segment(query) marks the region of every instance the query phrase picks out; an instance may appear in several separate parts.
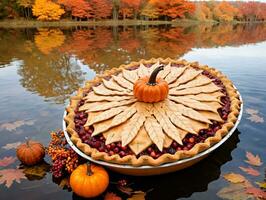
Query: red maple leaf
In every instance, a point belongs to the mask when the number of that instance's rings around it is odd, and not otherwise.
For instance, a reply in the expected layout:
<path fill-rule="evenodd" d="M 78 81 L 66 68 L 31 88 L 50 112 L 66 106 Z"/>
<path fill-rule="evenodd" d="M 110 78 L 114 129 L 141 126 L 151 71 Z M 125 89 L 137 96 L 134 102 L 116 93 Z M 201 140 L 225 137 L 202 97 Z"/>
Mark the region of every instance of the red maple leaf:
<path fill-rule="evenodd" d="M 4 158 L 0 160 L 0 167 L 5 167 L 15 162 L 16 158 L 11 156 L 9 157 L 4 157 Z"/>
<path fill-rule="evenodd" d="M 250 187 L 246 189 L 246 193 L 251 194 L 256 197 L 258 198 L 265 199 L 266 199 L 266 192 L 258 188 L 252 187 Z"/>
<path fill-rule="evenodd" d="M 243 171 L 250 175 L 255 176 L 259 176 L 260 174 L 260 172 L 249 166 L 250 167 L 240 167 L 242 166 L 238 167 Z"/>
<path fill-rule="evenodd" d="M 3 169 L 5 170 L 0 170 L 0 184 L 4 184 L 5 182 L 5 186 L 9 188 L 13 183 L 15 180 L 18 183 L 20 183 L 20 179 L 26 179 L 25 174 L 24 176 L 23 170 L 19 169 Z"/>

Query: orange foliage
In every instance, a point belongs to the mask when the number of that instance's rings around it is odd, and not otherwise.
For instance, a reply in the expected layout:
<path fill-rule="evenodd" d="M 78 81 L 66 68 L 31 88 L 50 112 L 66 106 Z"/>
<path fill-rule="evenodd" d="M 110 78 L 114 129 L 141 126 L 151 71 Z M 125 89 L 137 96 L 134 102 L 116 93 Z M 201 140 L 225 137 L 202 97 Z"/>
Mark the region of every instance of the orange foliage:
<path fill-rule="evenodd" d="M 93 18 L 98 19 L 102 19 L 107 18 L 111 15 L 112 11 L 112 4 L 110 0 L 91 0 L 90 3 L 93 10 L 92 9 L 93 17 Z"/>
<path fill-rule="evenodd" d="M 33 4 L 32 12 L 33 10 L 33 15 L 37 17 L 38 20 L 46 21 L 59 20 L 62 14 L 63 14 L 66 12 L 62 9 L 61 9 L 59 5 L 49 0 L 36 0 L 34 6 Z"/>
<path fill-rule="evenodd" d="M 169 17 L 172 19 L 180 18 L 184 18 L 185 16 L 185 14 L 190 14 L 194 13 L 195 9 L 195 4 L 187 1 L 185 0 L 150 0 L 150 3 L 155 6 L 156 6 L 159 12 L 160 13 L 165 16 Z"/>
<path fill-rule="evenodd" d="M 63 33 L 60 29 L 51 29 L 51 30 L 44 28 L 40 28 L 42 29 L 39 29 L 37 34 L 35 36 L 34 40 L 37 47 L 41 52 L 45 54 L 49 54 L 52 50 L 60 46 L 64 43 L 65 37 Z"/>
<path fill-rule="evenodd" d="M 71 15 L 74 17 L 77 17 L 79 19 L 87 19 L 92 17 L 93 16 L 92 12 L 92 8 L 90 4 L 85 0 L 59 0 L 59 2 L 62 6 L 63 4 L 67 11 L 71 11 Z"/>
<path fill-rule="evenodd" d="M 218 3 L 215 7 L 213 11 L 214 17 L 214 18 L 220 21 L 232 21 L 237 14 L 239 13 L 238 9 L 236 8 L 231 4 L 227 2 L 223 1 L 224 2 Z"/>

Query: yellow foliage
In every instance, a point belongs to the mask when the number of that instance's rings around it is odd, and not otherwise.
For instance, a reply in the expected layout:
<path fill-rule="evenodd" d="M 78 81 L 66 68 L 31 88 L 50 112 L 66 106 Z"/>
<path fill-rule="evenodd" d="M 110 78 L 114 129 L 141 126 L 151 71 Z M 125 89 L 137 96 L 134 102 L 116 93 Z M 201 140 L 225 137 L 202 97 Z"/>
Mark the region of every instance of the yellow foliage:
<path fill-rule="evenodd" d="M 34 6 L 33 4 L 32 12 L 33 10 L 33 15 L 37 17 L 38 20 L 44 21 L 48 21 L 59 20 L 62 14 L 66 13 L 65 12 L 58 4 L 51 2 L 53 1 L 47 0 L 36 0 Z"/>
<path fill-rule="evenodd" d="M 53 29 L 49 30 L 49 29 L 42 28 L 41 30 L 40 28 L 38 34 L 35 35 L 35 40 L 34 40 L 37 47 L 41 52 L 45 54 L 49 54 L 53 49 L 58 47 L 62 45 L 64 43 L 65 37 L 65 36 L 61 30 L 57 29 Z"/>

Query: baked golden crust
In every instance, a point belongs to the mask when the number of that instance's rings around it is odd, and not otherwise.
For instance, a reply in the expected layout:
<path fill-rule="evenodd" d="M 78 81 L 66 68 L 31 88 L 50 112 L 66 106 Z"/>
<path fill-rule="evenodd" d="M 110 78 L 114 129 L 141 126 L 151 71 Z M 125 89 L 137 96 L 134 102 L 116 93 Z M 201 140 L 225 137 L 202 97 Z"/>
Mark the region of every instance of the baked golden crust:
<path fill-rule="evenodd" d="M 234 125 L 236 121 L 240 111 L 240 103 L 239 96 L 231 81 L 227 77 L 217 70 L 213 68 L 206 66 L 200 66 L 197 62 L 191 63 L 184 60 L 173 60 L 169 58 L 165 59 L 160 58 L 156 59 L 152 59 L 148 60 L 141 60 L 138 62 L 133 62 L 127 65 L 122 65 L 118 68 L 114 68 L 106 72 L 102 75 L 97 76 L 94 80 L 85 82 L 85 88 L 80 88 L 75 96 L 71 97 L 70 104 L 67 108 L 67 116 L 65 117 L 65 121 L 67 124 L 67 131 L 70 136 L 73 143 L 82 151 L 96 160 L 102 160 L 108 162 L 120 164 L 128 164 L 133 166 L 150 165 L 155 166 L 160 165 L 164 163 L 173 162 L 182 159 L 194 156 L 203 151 L 208 149 L 213 145 L 219 142 L 230 130 Z M 227 91 L 231 103 L 230 108 L 230 112 L 228 116 L 227 120 L 217 132 L 212 137 L 208 137 L 204 142 L 195 144 L 194 147 L 189 150 L 182 150 L 178 151 L 174 154 L 166 153 L 155 159 L 147 155 L 143 155 L 137 158 L 135 155 L 128 155 L 124 157 L 120 157 L 117 153 L 111 156 L 104 152 L 100 152 L 96 149 L 91 147 L 87 144 L 83 143 L 79 137 L 78 133 L 75 130 L 75 125 L 74 120 L 75 114 L 74 110 L 77 108 L 79 101 L 83 98 L 83 94 L 89 91 L 92 87 L 102 82 L 103 78 L 119 73 L 124 69 L 129 69 L 133 67 L 138 66 L 142 63 L 143 64 L 153 64 L 159 61 L 161 63 L 165 63 L 189 65 L 191 67 L 207 71 L 212 75 L 216 77 L 221 80 Z"/>

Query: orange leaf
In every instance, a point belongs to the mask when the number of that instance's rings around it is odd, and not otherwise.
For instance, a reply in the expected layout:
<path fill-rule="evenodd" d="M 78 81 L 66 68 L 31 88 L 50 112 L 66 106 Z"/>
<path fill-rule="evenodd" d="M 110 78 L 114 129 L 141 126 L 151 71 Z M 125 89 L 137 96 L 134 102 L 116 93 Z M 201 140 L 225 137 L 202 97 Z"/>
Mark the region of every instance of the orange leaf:
<path fill-rule="evenodd" d="M 142 191 L 135 191 L 133 195 L 131 195 L 133 196 L 127 199 L 128 200 L 145 200 L 146 193 Z"/>
<path fill-rule="evenodd" d="M 105 195 L 104 200 L 122 200 L 122 198 L 118 196 L 114 193 L 110 192 L 107 192 Z"/>
<path fill-rule="evenodd" d="M 258 188 L 252 187 L 250 187 L 246 189 L 246 193 L 248 194 L 252 194 L 254 196 L 258 198 L 265 199 L 266 199 L 266 192 Z"/>
<path fill-rule="evenodd" d="M 242 183 L 247 181 L 245 177 L 239 174 L 231 173 L 229 173 L 222 176 L 226 179 L 226 180 L 231 182 L 234 183 Z"/>
<path fill-rule="evenodd" d="M 266 189 L 266 182 L 254 182 L 258 185 L 259 185 L 260 188 Z"/>
<path fill-rule="evenodd" d="M 238 167 L 243 171 L 250 175 L 255 176 L 259 176 L 260 174 L 260 172 L 251 167 L 250 166 L 246 168 L 247 167 L 240 167 L 242 166 Z"/>
<path fill-rule="evenodd" d="M 246 154 L 247 160 L 244 161 L 254 166 L 261 166 L 262 164 L 260 157 L 258 155 L 254 156 L 251 152 L 246 152 Z"/>
<path fill-rule="evenodd" d="M 3 169 L 5 170 L 0 170 L 0 184 L 4 184 L 5 182 L 5 186 L 9 188 L 13 183 L 15 180 L 18 183 L 20 183 L 20 179 L 26 179 L 25 174 L 24 176 L 23 170 L 19 169 Z"/>
<path fill-rule="evenodd" d="M 16 158 L 11 156 L 9 157 L 4 157 L 4 158 L 0 160 L 0 167 L 5 167 L 15 162 Z"/>

